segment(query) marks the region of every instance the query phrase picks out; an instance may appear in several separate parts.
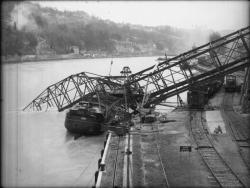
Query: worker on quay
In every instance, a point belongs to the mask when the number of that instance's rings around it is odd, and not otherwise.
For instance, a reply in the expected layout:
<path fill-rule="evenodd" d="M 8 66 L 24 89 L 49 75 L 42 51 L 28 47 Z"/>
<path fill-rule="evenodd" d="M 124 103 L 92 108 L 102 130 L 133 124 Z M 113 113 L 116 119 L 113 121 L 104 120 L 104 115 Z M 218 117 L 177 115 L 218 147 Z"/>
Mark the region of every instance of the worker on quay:
<path fill-rule="evenodd" d="M 219 124 L 217 128 L 215 128 L 214 133 L 216 134 L 220 134 L 218 133 L 222 134 L 222 129 L 220 125 Z"/>
<path fill-rule="evenodd" d="M 222 129 L 220 125 L 218 125 L 218 133 L 222 134 Z"/>

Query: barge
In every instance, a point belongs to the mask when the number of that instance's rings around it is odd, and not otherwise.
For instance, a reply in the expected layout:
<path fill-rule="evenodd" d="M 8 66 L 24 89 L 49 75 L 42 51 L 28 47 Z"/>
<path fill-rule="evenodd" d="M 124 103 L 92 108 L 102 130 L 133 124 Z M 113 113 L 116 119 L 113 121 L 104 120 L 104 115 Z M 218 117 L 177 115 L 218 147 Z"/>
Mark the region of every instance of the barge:
<path fill-rule="evenodd" d="M 104 122 L 105 120 L 104 114 L 105 112 L 98 104 L 89 102 L 81 101 L 76 105 L 69 110 L 66 114 L 65 124 L 65 128 L 70 132 L 74 133 L 87 134 L 98 134 L 104 132 L 105 130 Z"/>

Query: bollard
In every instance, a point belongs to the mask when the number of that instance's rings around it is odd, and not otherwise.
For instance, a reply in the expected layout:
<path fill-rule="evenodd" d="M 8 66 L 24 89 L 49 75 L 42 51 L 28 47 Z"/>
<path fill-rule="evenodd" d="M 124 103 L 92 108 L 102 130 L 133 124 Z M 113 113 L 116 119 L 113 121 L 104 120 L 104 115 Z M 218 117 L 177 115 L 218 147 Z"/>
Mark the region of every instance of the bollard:
<path fill-rule="evenodd" d="M 95 184 L 96 184 L 99 173 L 99 171 L 96 171 L 95 174 Z"/>
<path fill-rule="evenodd" d="M 102 164 L 101 162 L 100 167 L 100 171 L 104 171 L 105 169 L 105 164 Z"/>
<path fill-rule="evenodd" d="M 100 160 L 99 158 L 98 163 L 98 171 L 100 168 L 101 158 Z"/>
<path fill-rule="evenodd" d="M 101 151 L 101 158 L 103 156 L 104 150 L 103 148 Z"/>
<path fill-rule="evenodd" d="M 107 141 L 104 141 L 104 148 L 105 148 Z"/>

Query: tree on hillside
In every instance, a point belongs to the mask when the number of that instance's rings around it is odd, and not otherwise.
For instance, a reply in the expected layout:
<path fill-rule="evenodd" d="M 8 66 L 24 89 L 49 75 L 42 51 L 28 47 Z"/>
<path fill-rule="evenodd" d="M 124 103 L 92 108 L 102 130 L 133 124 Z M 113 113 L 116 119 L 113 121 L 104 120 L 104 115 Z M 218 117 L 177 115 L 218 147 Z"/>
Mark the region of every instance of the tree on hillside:
<path fill-rule="evenodd" d="M 97 51 L 99 50 L 111 53 L 116 50 L 115 46 L 116 41 L 121 41 L 121 45 L 125 45 L 127 41 L 133 42 L 136 46 L 146 46 L 149 44 L 155 43 L 158 51 L 160 51 L 166 48 L 169 53 L 180 53 L 187 49 L 185 33 L 190 32 L 184 29 L 174 29 L 170 26 L 158 27 L 147 27 L 143 26 L 117 23 L 107 20 L 103 20 L 93 17 L 82 11 L 75 12 L 67 11 L 61 11 L 50 8 L 42 7 L 37 4 L 27 1 L 23 2 L 21 7 L 28 10 L 26 17 L 28 18 L 29 22 L 24 26 L 32 29 L 21 30 L 15 30 L 15 28 L 7 29 L 11 22 L 12 9 L 15 7 L 15 3 L 6 3 L 2 13 L 4 30 L 2 33 L 4 35 L 2 43 L 2 48 L 5 54 L 22 53 L 26 54 L 32 52 L 31 48 L 35 49 L 35 45 L 40 38 L 44 39 L 50 46 L 54 50 L 58 53 L 68 53 L 72 46 L 77 46 L 81 49 Z M 220 37 L 219 33 L 214 32 L 210 37 L 210 42 Z M 139 48 L 134 47 L 136 51 L 140 51 Z M 27 34 L 28 30 L 31 32 Z"/>
<path fill-rule="evenodd" d="M 21 31 L 17 30 L 14 26 L 9 26 L 7 27 L 2 29 L 2 35 L 3 35 L 1 43 L 2 43 L 1 48 L 2 55 L 6 56 L 9 55 L 23 55 L 34 54 L 37 43 L 37 42 L 36 38 L 34 34 L 30 32 L 26 32 L 22 30 Z"/>
<path fill-rule="evenodd" d="M 160 51 L 164 50 L 164 47 L 162 43 L 160 42 L 155 42 L 156 46 L 156 49 Z"/>
<path fill-rule="evenodd" d="M 38 15 L 33 13 L 33 16 L 36 23 L 39 28 L 43 29 L 47 29 L 48 27 L 48 25 L 47 20 L 40 15 Z"/>

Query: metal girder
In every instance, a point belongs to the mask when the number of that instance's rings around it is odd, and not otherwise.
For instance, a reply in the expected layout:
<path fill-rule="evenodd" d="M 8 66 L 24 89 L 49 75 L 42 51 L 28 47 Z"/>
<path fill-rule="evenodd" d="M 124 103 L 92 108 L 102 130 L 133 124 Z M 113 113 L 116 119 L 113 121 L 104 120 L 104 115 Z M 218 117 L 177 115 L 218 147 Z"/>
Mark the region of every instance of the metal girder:
<path fill-rule="evenodd" d="M 109 112 L 116 111 L 115 109 L 125 109 L 124 100 L 118 98 L 109 94 L 111 90 L 126 88 L 127 91 L 137 90 L 141 95 L 143 87 L 147 87 L 149 95 L 144 106 L 156 105 L 168 98 L 188 90 L 192 85 L 204 83 L 214 79 L 220 79 L 226 74 L 239 70 L 245 67 L 249 67 L 249 57 L 250 27 L 246 27 L 216 40 L 186 52 L 172 58 L 167 59 L 159 63 L 157 67 L 153 66 L 125 77 L 129 79 L 124 83 L 125 76 L 102 76 L 86 72 L 79 73 L 68 77 L 50 86 L 46 89 L 28 105 L 23 109 L 41 110 L 45 108 L 49 108 L 55 106 L 60 111 L 70 107 L 82 100 L 97 101 L 102 104 L 108 106 Z M 127 101 L 137 102 L 135 98 L 131 93 L 127 93 Z M 207 67 L 199 67 L 201 63 L 198 63 L 202 58 Z"/>
<path fill-rule="evenodd" d="M 150 95 L 144 106 L 145 107 L 158 104 L 165 99 L 185 91 L 192 85 L 206 81 L 212 80 L 215 75 L 217 79 L 222 78 L 226 73 L 231 72 L 228 70 L 236 70 L 237 66 L 242 67 L 242 65 L 238 63 L 248 60 L 250 57 L 249 52 L 250 26 L 237 31 L 194 49 L 169 59 L 165 60 L 158 64 L 156 70 L 154 65 L 139 72 L 132 74 L 129 78 L 129 84 L 138 82 L 142 86 L 147 85 Z M 208 65 L 206 68 L 199 68 L 198 62 L 202 57 Z M 152 80 L 157 77 L 157 84 L 154 82 L 147 82 L 147 80 Z M 249 66 L 249 63 L 245 63 L 244 67 Z M 159 86 L 159 83 L 165 82 Z M 203 78 L 206 74 L 206 79 Z"/>
<path fill-rule="evenodd" d="M 130 77 L 131 82 L 129 83 L 139 82 L 139 81 L 144 79 L 151 75 L 156 74 L 165 70 L 169 68 L 178 66 L 185 61 L 194 59 L 200 56 L 205 55 L 211 51 L 212 50 L 223 46 L 223 47 L 227 48 L 226 45 L 234 42 L 238 39 L 243 37 L 244 38 L 248 41 L 249 41 L 249 33 L 250 27 L 245 27 L 247 28 L 242 29 L 230 34 L 220 38 L 220 39 L 214 41 L 201 46 L 184 53 L 179 55 L 172 58 L 170 58 L 160 63 L 159 63 L 157 71 L 151 72 L 154 67 L 155 66 L 152 66 L 148 68 L 133 74 Z M 210 47 L 212 43 L 213 45 L 214 46 Z M 179 59 L 182 58 L 184 59 Z"/>
<path fill-rule="evenodd" d="M 241 61 L 236 61 L 237 65 L 235 66 L 231 66 L 223 68 L 223 70 L 218 72 L 213 70 L 193 78 L 195 82 L 195 84 L 202 84 L 212 80 L 216 80 L 221 78 L 221 77 L 226 75 L 232 73 L 250 66 L 250 64 L 247 62 L 242 63 Z M 184 81 L 175 85 L 181 86 L 174 90 L 171 88 L 169 88 L 169 91 L 162 92 L 165 94 L 163 94 L 158 97 L 154 97 L 155 93 L 150 95 L 149 100 L 144 106 L 147 107 L 151 104 L 157 105 L 158 104 L 166 99 L 171 97 L 188 90 L 188 89 L 192 87 L 192 85 L 188 84 L 188 81 Z M 242 61 L 244 61 L 243 58 Z"/>
<path fill-rule="evenodd" d="M 118 80 L 119 79 L 106 79 L 105 77 L 90 73 L 83 72 L 76 74 L 72 75 L 50 86 L 46 89 L 37 97 L 29 104 L 23 109 L 25 110 L 30 109 L 38 111 L 51 107 L 55 106 L 60 111 L 61 111 L 70 107 L 77 103 L 81 100 L 96 100 L 101 103 L 107 99 L 108 91 L 118 87 L 122 87 Z"/>

